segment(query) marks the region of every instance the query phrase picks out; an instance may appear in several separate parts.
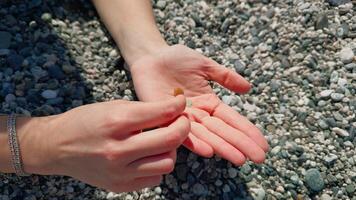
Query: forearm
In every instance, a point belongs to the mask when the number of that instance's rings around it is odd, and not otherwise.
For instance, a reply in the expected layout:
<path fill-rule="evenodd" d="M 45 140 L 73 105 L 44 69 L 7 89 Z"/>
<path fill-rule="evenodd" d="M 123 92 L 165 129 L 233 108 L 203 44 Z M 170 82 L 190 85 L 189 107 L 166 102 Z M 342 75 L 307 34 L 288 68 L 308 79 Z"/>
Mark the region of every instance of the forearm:
<path fill-rule="evenodd" d="M 151 4 L 150 0 L 93 0 L 99 14 L 113 38 L 119 47 L 122 54 L 129 65 L 133 65 L 134 61 L 147 54 L 151 54 L 163 46 L 167 46 L 156 25 L 152 10 Z"/>

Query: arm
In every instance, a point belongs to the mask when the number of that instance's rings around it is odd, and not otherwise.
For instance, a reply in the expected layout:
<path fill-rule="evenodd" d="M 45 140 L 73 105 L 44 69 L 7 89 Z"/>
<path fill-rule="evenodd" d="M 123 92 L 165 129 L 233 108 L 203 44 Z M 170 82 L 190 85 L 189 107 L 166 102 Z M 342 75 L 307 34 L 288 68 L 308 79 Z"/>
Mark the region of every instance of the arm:
<path fill-rule="evenodd" d="M 167 45 L 165 41 L 162 37 L 156 25 L 152 11 L 150 0 L 93 0 L 94 3 L 103 21 L 111 34 L 113 38 L 120 48 L 121 52 L 129 66 L 131 65 L 142 56 L 153 53 Z"/>
<path fill-rule="evenodd" d="M 91 185 L 117 192 L 137 190 L 143 188 L 159 184 L 163 174 L 170 173 L 173 169 L 176 157 L 176 150 L 186 138 L 190 129 L 190 122 L 185 116 L 181 116 L 186 104 L 184 96 L 180 95 L 172 99 L 166 101 L 145 103 L 141 102 L 130 102 L 118 100 L 81 106 L 61 114 L 45 117 L 18 117 L 16 121 L 16 130 L 22 158 L 24 171 L 31 174 L 50 175 L 61 175 L 70 176 Z M 6 124 L 7 116 L 0 116 L 0 172 L 13 173 L 11 154 L 9 148 Z M 162 126 L 170 122 L 169 126 Z M 152 127 L 161 127 L 153 130 Z"/>
<path fill-rule="evenodd" d="M 136 93 L 140 101 L 157 101 L 172 98 L 173 88 L 182 88 L 186 96 L 193 105 L 185 110 L 191 122 L 190 134 L 183 144 L 192 151 L 202 156 L 210 157 L 215 153 L 237 165 L 242 165 L 247 158 L 257 163 L 263 162 L 265 158 L 265 153 L 269 148 L 266 140 L 259 129 L 244 117 L 239 114 L 232 108 L 222 102 L 213 91 L 208 81 L 215 81 L 230 90 L 242 94 L 248 92 L 251 86 L 245 79 L 235 72 L 202 55 L 197 52 L 182 45 L 168 46 L 163 39 L 155 23 L 149 0 L 93 0 L 96 7 L 103 21 L 118 45 L 130 69 Z"/>
<path fill-rule="evenodd" d="M 25 171 L 29 173 L 38 174 L 50 174 L 54 173 L 52 163 L 54 163 L 53 157 L 49 155 L 51 155 L 50 148 L 44 143 L 40 140 L 43 140 L 43 135 L 50 134 L 50 130 L 48 126 L 52 123 L 52 117 L 37 117 L 33 118 L 27 117 L 17 117 L 16 124 L 16 129 L 21 152 L 21 155 Z M 11 173 L 15 173 L 11 163 L 12 162 L 10 149 L 8 144 L 7 121 L 7 116 L 0 116 L 0 172 Z"/>

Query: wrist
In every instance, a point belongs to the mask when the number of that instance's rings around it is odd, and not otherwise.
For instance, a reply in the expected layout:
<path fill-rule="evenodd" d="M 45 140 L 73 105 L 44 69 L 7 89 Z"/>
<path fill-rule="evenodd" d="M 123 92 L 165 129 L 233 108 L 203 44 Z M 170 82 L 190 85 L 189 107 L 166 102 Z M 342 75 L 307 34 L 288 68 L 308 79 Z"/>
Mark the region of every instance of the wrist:
<path fill-rule="evenodd" d="M 54 116 L 50 116 L 46 117 L 18 117 L 16 124 L 17 131 L 24 171 L 31 174 L 50 175 L 58 174 L 58 165 L 57 157 L 55 151 L 56 147 L 53 142 L 54 130 L 56 130 L 55 119 L 58 117 Z"/>
<path fill-rule="evenodd" d="M 163 48 L 167 47 L 168 45 L 166 42 L 159 33 L 154 33 L 156 34 L 146 34 L 146 36 L 139 36 L 135 37 L 133 36 L 129 36 L 130 38 L 129 39 L 125 39 L 124 35 L 118 44 L 121 52 L 121 53 L 129 67 L 130 67 L 139 59 L 148 55 L 152 55 L 156 54 Z"/>

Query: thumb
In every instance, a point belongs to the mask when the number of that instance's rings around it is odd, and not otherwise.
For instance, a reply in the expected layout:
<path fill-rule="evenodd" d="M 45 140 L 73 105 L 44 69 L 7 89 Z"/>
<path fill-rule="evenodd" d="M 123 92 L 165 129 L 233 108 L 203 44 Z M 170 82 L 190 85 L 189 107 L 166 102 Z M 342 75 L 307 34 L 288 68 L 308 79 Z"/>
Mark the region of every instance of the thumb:
<path fill-rule="evenodd" d="M 142 102 L 137 104 L 133 104 L 130 108 L 129 112 L 127 114 L 127 118 L 130 119 L 128 123 L 129 131 L 133 131 L 138 130 L 154 128 L 165 124 L 172 121 L 181 115 L 185 109 L 186 103 L 186 98 L 182 95 L 178 95 L 178 96 L 164 101 L 148 102 Z"/>
<path fill-rule="evenodd" d="M 232 70 L 225 67 L 219 64 L 214 61 L 209 59 L 212 64 L 208 66 L 205 67 L 207 67 L 206 71 L 205 71 L 208 76 L 210 80 L 216 81 L 216 82 L 234 92 L 241 93 L 246 93 L 250 90 L 251 86 L 249 82 L 240 75 Z"/>

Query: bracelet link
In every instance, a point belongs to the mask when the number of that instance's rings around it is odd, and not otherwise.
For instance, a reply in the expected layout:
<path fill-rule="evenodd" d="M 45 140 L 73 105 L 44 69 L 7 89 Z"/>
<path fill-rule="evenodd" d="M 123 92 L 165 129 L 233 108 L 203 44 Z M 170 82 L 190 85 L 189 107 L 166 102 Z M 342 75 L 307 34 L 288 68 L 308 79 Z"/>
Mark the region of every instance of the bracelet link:
<path fill-rule="evenodd" d="M 8 135 L 9 141 L 9 145 L 12 157 L 12 164 L 16 174 L 19 176 L 30 176 L 31 174 L 26 173 L 23 168 L 23 163 L 21 157 L 20 147 L 19 147 L 17 134 L 16 129 L 16 116 L 15 114 L 11 114 L 8 116 L 7 125 Z"/>

